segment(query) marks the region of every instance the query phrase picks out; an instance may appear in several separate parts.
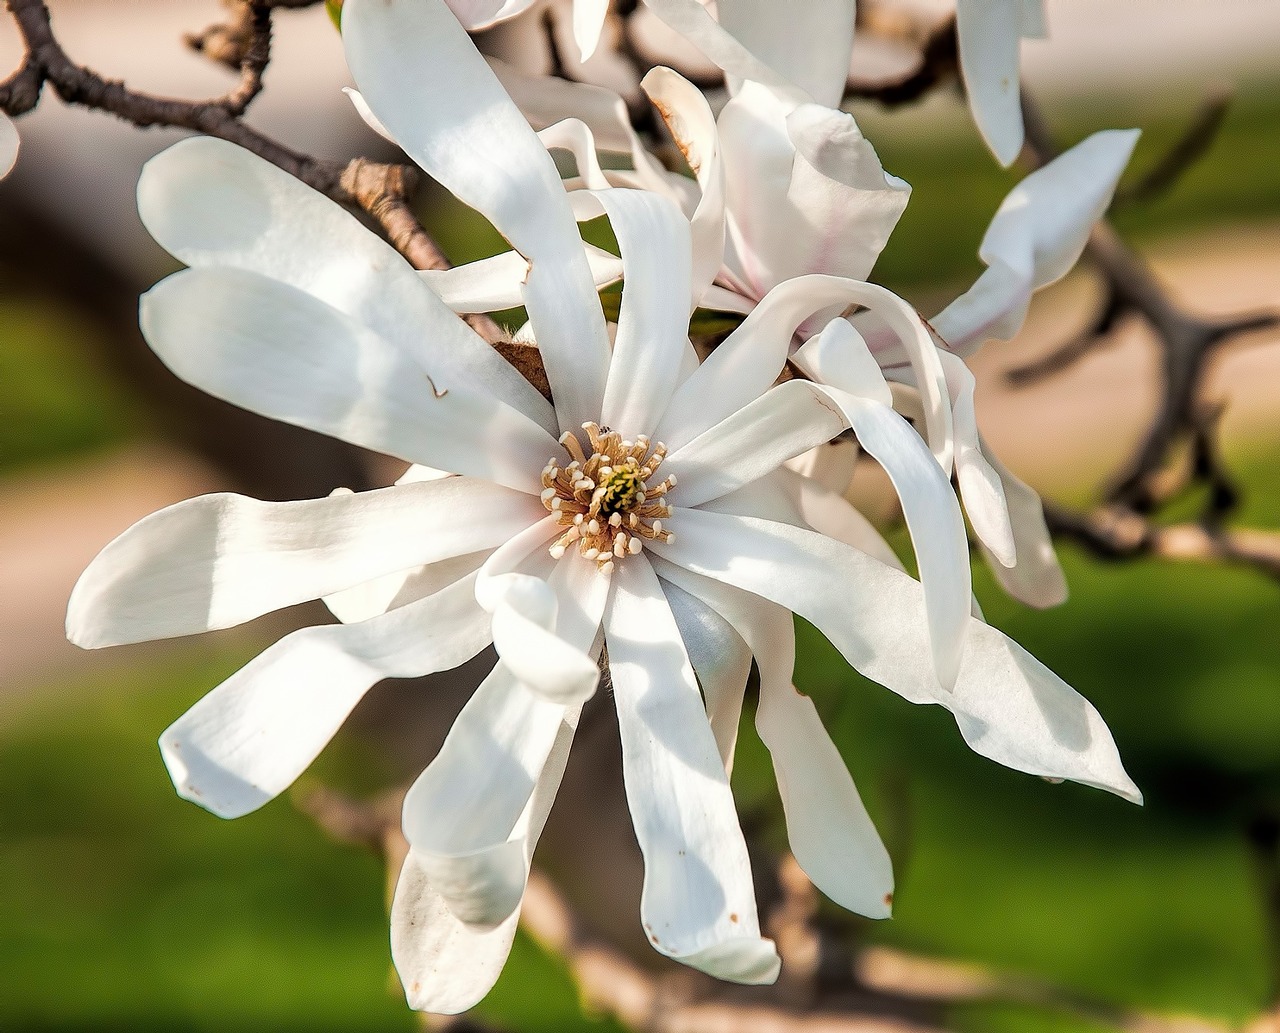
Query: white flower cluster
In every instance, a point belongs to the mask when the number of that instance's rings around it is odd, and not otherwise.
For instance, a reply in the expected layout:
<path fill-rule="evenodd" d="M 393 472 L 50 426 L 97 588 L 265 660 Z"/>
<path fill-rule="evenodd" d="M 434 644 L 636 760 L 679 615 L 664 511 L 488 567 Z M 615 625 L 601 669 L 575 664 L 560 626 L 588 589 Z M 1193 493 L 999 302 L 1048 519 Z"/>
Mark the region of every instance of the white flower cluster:
<path fill-rule="evenodd" d="M 1001 584 L 1034 606 L 1060 602 L 1065 591 L 1036 495 L 987 453 L 974 420 L 974 381 L 963 359 L 987 338 L 1016 333 L 1033 291 L 1065 274 L 1109 200 L 1135 134 L 1099 133 L 1022 182 L 998 210 L 981 247 L 986 273 L 931 322 L 868 276 L 910 196 L 839 104 L 852 36 L 852 0 L 813 0 L 806 15 L 773 0 L 719 0 L 719 23 L 698 0 L 646 0 L 652 9 L 727 72 L 731 96 L 717 115 L 696 86 L 661 67 L 642 84 L 695 176 L 670 173 L 633 131 L 621 99 L 601 89 L 523 75 L 485 61 L 463 28 L 521 14 L 528 0 L 345 0 L 341 29 L 360 111 L 422 168 L 501 231 L 512 251 L 448 272 L 420 273 L 345 210 L 265 161 L 222 140 L 190 138 L 151 160 L 138 186 L 139 212 L 152 235 L 187 267 L 143 296 L 141 324 L 150 346 L 179 377 L 227 402 L 414 463 L 394 487 L 273 504 L 225 493 L 198 497 L 147 517 L 105 548 L 76 585 L 67 617 L 70 638 L 89 648 L 230 627 L 291 604 L 323 598 L 340 622 L 292 632 L 207 695 L 161 736 L 162 754 L 180 794 L 227 818 L 246 814 L 282 792 L 305 770 L 373 683 L 452 669 L 494 644 L 499 659 L 405 799 L 403 829 L 411 848 L 391 908 L 393 956 L 414 1008 L 464 1011 L 488 992 L 509 954 L 536 843 L 557 791 L 580 715 L 607 661 L 619 723 L 626 793 L 645 864 L 641 922 L 656 951 L 724 979 L 756 984 L 777 978 L 778 952 L 760 932 L 748 855 L 727 781 L 751 665 L 759 671 L 758 732 L 773 756 L 793 854 L 816 885 L 839 905 L 875 918 L 889 914 L 891 862 L 811 701 L 793 689 L 794 614 L 814 624 L 857 670 L 911 701 L 947 707 L 973 750 L 1025 773 L 1086 783 L 1138 800 L 1104 722 L 1086 700 L 975 613 L 963 508 Z M 983 129 L 1005 159 L 1019 142 L 1016 39 L 1037 25 L 1028 0 L 961 0 L 962 59 Z M 860 449 L 886 469 L 901 501 L 921 572 L 917 582 L 844 494 Z M 545 398 L 459 316 L 519 306 L 529 315 L 517 339 L 537 345 L 551 391 Z M 695 308 L 736 313 L 741 324 L 702 359 L 689 338 Z M 594 49 L 609 8 L 603 0 L 576 0 L 572 26 L 585 55 Z M 584 245 L 576 223 L 605 215 L 621 257 Z M 598 289 L 622 280 L 616 327 L 607 324 Z M 571 155 L 577 174 L 564 181 L 550 151 Z"/>

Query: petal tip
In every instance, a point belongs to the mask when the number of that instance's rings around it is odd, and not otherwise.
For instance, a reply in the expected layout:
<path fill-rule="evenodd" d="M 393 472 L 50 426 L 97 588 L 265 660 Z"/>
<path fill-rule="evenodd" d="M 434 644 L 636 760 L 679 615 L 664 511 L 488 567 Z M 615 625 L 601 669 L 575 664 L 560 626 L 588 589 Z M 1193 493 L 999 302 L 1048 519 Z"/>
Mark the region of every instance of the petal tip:
<path fill-rule="evenodd" d="M 195 804 L 220 818 L 231 819 L 241 817 L 258 809 L 272 798 L 255 786 L 236 777 L 212 761 L 179 735 L 175 734 L 172 727 L 161 735 L 158 744 L 163 762 L 179 797 Z M 215 783 L 220 779 L 227 783 L 220 789 Z"/>

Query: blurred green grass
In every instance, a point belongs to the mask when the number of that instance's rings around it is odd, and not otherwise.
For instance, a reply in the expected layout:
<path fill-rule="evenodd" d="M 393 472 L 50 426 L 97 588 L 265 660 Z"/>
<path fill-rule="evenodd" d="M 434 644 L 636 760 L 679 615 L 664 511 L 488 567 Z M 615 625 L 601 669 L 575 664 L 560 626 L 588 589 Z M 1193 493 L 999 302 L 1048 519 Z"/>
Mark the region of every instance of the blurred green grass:
<path fill-rule="evenodd" d="M 148 426 L 142 404 L 98 363 L 94 326 L 44 300 L 0 297 L 0 414 L 0 473 L 55 460 L 67 460 L 114 445 L 144 432 Z"/>

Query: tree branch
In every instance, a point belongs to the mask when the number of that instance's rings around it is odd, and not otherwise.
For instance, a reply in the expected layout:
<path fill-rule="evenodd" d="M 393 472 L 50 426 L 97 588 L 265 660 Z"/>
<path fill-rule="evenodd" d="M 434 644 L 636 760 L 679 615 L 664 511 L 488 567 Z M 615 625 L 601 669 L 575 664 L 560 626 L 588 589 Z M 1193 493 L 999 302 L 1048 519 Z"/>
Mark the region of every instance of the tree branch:
<path fill-rule="evenodd" d="M 1046 516 L 1055 534 L 1075 541 L 1100 558 L 1118 559 L 1149 555 L 1185 560 L 1246 565 L 1280 579 L 1280 535 L 1257 531 L 1225 529 L 1225 520 L 1236 507 L 1239 493 L 1217 447 L 1217 429 L 1224 407 L 1205 400 L 1205 384 L 1213 357 L 1228 343 L 1248 333 L 1280 328 L 1280 312 L 1258 312 L 1226 317 L 1201 317 L 1185 311 L 1170 296 L 1139 257 L 1105 220 L 1093 229 L 1085 251 L 1103 277 L 1105 301 L 1084 331 L 1039 360 L 1011 370 L 1006 376 L 1014 386 L 1025 386 L 1063 370 L 1100 345 L 1121 318 L 1142 318 L 1154 332 L 1161 358 L 1160 396 L 1155 413 L 1132 456 L 1110 481 L 1101 506 L 1087 515 L 1046 505 Z M 1190 128 L 1140 184 L 1140 197 L 1168 187 L 1207 147 L 1223 117 L 1229 98 L 1222 94 L 1209 98 Z M 1053 159 L 1059 151 L 1039 108 L 1024 91 L 1023 104 L 1028 151 L 1037 167 Z M 1208 498 L 1197 521 L 1164 526 L 1151 518 L 1169 499 L 1199 485 L 1208 489 Z M 1190 447 L 1192 460 L 1184 474 L 1170 481 L 1170 472 L 1182 448 Z"/>

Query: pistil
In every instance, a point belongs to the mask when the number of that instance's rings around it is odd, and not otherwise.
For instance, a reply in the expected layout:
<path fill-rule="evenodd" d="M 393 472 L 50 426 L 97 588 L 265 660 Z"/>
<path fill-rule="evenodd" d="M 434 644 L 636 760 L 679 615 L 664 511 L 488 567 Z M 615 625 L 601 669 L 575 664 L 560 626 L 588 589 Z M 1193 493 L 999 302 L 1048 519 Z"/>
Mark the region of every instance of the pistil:
<path fill-rule="evenodd" d="M 645 541 L 673 541 L 675 535 L 664 527 L 662 521 L 671 516 L 672 508 L 663 498 L 677 485 L 674 474 L 650 486 L 667 453 L 663 444 L 653 445 L 646 436 L 626 441 L 618 432 L 601 429 L 596 423 L 582 424 L 593 451 L 588 457 L 576 435 L 567 432 L 559 439 L 571 461 L 564 467 L 553 457 L 542 472 L 542 501 L 547 510 L 558 515 L 558 523 L 567 529 L 550 547 L 552 557 L 558 559 L 574 546 L 584 558 L 594 560 L 605 572 L 611 570 L 615 561 L 641 552 Z"/>

